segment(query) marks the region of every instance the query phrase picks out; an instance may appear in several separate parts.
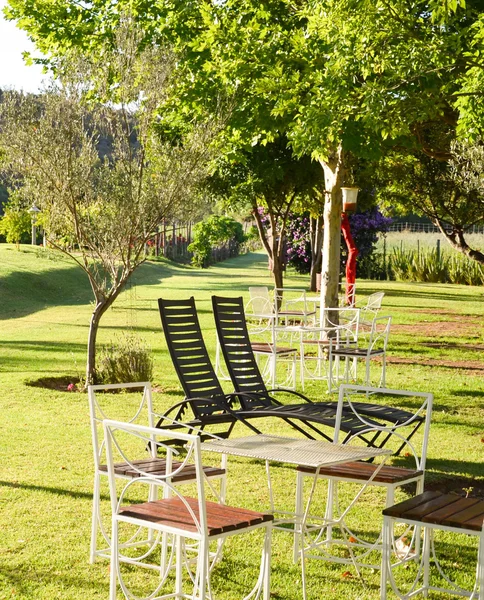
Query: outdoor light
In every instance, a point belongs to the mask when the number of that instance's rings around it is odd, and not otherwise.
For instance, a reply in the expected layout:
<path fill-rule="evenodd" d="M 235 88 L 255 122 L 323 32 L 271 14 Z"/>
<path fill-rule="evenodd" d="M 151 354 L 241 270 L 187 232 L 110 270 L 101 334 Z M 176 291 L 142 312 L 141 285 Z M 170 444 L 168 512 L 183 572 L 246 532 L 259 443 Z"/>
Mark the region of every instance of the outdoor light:
<path fill-rule="evenodd" d="M 30 208 L 28 212 L 29 212 L 31 216 L 32 228 L 32 236 L 31 243 L 32 245 L 36 245 L 36 234 L 37 216 L 39 212 L 41 212 L 39 208 L 33 203 L 32 207 Z"/>
<path fill-rule="evenodd" d="M 348 213 L 355 212 L 356 210 L 357 199 L 359 188 L 355 187 L 342 187 L 343 208 L 343 212 Z"/>

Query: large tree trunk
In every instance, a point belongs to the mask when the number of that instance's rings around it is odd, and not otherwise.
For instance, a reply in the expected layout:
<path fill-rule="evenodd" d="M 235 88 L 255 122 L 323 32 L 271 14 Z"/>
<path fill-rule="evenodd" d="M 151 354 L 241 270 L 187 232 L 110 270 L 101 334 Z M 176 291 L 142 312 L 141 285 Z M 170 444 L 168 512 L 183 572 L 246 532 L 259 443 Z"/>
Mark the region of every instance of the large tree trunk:
<path fill-rule="evenodd" d="M 334 308 L 338 306 L 338 289 L 339 279 L 342 200 L 341 188 L 344 178 L 344 155 L 340 146 L 335 153 L 326 161 L 320 161 L 324 171 L 325 181 L 324 229 L 322 257 L 321 292 L 321 308 Z"/>
<path fill-rule="evenodd" d="M 317 292 L 317 274 L 321 272 L 322 258 L 323 230 L 323 219 L 319 215 L 316 219 L 312 218 L 310 222 L 311 226 L 310 236 L 311 252 L 310 283 L 310 288 L 312 292 Z"/>

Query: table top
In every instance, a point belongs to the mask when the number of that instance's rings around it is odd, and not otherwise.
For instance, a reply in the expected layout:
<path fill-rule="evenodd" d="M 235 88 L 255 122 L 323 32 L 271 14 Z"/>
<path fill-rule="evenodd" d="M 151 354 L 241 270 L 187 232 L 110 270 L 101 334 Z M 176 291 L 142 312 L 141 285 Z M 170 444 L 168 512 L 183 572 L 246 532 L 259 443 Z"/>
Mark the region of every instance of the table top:
<path fill-rule="evenodd" d="M 238 456 L 286 463 L 316 468 L 322 466 L 328 466 L 356 460 L 364 460 L 378 456 L 387 456 L 392 454 L 392 450 L 336 444 L 320 440 L 300 439 L 262 434 L 257 434 L 250 436 L 205 442 L 200 445 L 203 450 Z"/>

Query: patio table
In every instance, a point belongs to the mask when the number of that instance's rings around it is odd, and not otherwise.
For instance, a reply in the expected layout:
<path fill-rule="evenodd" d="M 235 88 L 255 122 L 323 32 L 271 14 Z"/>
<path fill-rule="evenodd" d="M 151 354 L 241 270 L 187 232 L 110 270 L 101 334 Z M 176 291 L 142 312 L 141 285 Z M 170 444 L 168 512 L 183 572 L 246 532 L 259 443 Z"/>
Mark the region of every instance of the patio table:
<path fill-rule="evenodd" d="M 392 451 L 385 449 L 337 444 L 319 440 L 300 439 L 263 434 L 205 442 L 201 444 L 201 450 L 254 459 L 260 459 L 265 461 L 271 511 L 285 516 L 273 524 L 294 523 L 294 534 L 300 536 L 300 552 L 302 569 L 303 597 L 306 600 L 305 566 L 305 550 L 304 535 L 310 507 L 320 468 L 360 460 L 365 460 L 377 457 L 383 457 L 380 469 Z M 311 490 L 303 514 L 276 509 L 274 501 L 269 464 L 272 462 L 315 468 L 315 472 Z M 323 519 L 322 528 L 338 526 L 343 527 L 346 514 L 359 498 L 366 487 L 378 473 L 378 468 L 372 477 L 361 488 L 351 503 L 339 516 L 328 521 Z"/>

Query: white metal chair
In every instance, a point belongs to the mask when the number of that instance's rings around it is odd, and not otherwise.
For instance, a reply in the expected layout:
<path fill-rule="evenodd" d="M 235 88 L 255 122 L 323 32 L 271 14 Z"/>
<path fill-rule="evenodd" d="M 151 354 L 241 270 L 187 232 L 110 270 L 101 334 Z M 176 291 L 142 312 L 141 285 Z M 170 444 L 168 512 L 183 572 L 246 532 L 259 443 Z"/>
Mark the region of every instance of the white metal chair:
<path fill-rule="evenodd" d="M 307 556 L 360 567 L 380 568 L 380 561 L 369 562 L 375 551 L 382 552 L 381 534 L 373 539 L 352 530 L 345 517 L 359 498 L 358 494 L 344 509 L 339 506 L 338 486 L 342 483 L 368 485 L 386 488 L 385 507 L 391 506 L 394 502 L 396 488 L 416 482 L 416 494 L 423 492 L 426 460 L 432 410 L 433 395 L 429 393 L 346 385 L 340 387 L 334 439 L 334 443 L 341 442 L 339 424 L 344 411 L 351 411 L 366 429 L 346 439 L 346 443 L 369 445 L 367 440 L 372 439 L 371 445 L 393 450 L 395 464 L 385 464 L 376 475 L 377 463 L 353 462 L 320 469 L 318 479 L 328 480 L 326 511 L 322 527 L 315 519 L 314 536 L 308 543 Z M 408 417 L 408 411 L 402 412 L 402 421 L 389 425 L 384 423 L 380 426 L 369 422 L 369 416 L 360 414 L 362 396 L 370 397 L 373 405 L 380 399 L 383 407 L 402 403 L 407 408 L 409 403 L 415 404 L 413 416 Z M 303 507 L 303 491 L 304 479 L 308 477 L 314 479 L 315 470 L 299 467 L 297 477 L 296 514 L 301 514 Z M 341 545 L 349 551 L 349 557 L 335 556 L 331 549 Z M 300 540 L 296 531 L 294 547 L 294 558 L 300 545 Z M 341 533 L 339 537 L 333 536 L 337 527 Z M 407 553 L 402 560 L 413 558 Z M 376 530 L 381 532 L 381 523 Z"/>
<path fill-rule="evenodd" d="M 375 317 L 372 322 L 368 338 L 361 341 L 361 336 L 359 336 L 358 343 L 354 344 L 353 340 L 330 340 L 329 351 L 329 373 L 333 375 L 333 364 L 336 359 L 336 376 L 329 379 L 329 392 L 333 392 L 333 383 L 342 379 L 346 384 L 351 378 L 354 383 L 358 383 L 357 376 L 357 361 L 362 360 L 365 364 L 365 375 L 362 383 L 367 386 L 372 385 L 370 370 L 372 360 L 381 358 L 381 373 L 378 382 L 374 387 L 384 387 L 386 376 L 386 353 L 391 324 L 391 316 Z M 344 362 L 343 373 L 341 370 L 342 358 Z M 354 368 L 350 369 L 351 364 Z"/>
<path fill-rule="evenodd" d="M 478 498 L 463 497 L 453 494 L 446 494 L 436 491 L 428 491 L 384 510 L 383 549 L 381 580 L 381 600 L 386 600 L 388 584 L 399 599 L 417 596 L 427 597 L 430 591 L 484 600 L 484 501 Z M 440 559 L 448 546 L 455 548 L 462 537 L 452 539 L 449 545 L 448 532 L 476 537 L 478 542 L 476 575 L 473 589 L 463 588 L 463 581 L 453 580 Z M 407 568 L 399 581 L 397 571 L 401 563 L 398 550 L 394 542 L 394 527 L 399 523 L 414 527 L 423 531 L 423 546 L 419 561 L 411 575 Z M 468 572 L 469 566 L 466 560 L 464 569 L 455 569 L 455 571 Z M 431 573 L 432 562 L 436 567 Z M 392 556 L 397 559 L 392 565 Z M 420 544 L 421 540 L 417 539 L 415 543 Z M 434 574 L 439 577 L 430 577 Z M 456 559 L 453 555 L 452 562 Z"/>
<path fill-rule="evenodd" d="M 263 325 L 265 329 L 269 326 L 269 322 L 275 318 L 274 300 L 270 297 L 269 288 L 265 286 L 253 286 L 249 288 L 249 294 L 250 298 L 248 303 L 245 308 L 247 316 L 254 320 L 259 320 L 259 326 Z"/>
<path fill-rule="evenodd" d="M 88 392 L 94 458 L 94 485 L 90 553 L 90 562 L 93 563 L 97 557 L 109 558 L 111 553 L 109 528 L 104 525 L 101 516 L 101 508 L 100 503 L 102 478 L 107 476 L 106 451 L 102 423 L 104 419 L 116 417 L 128 423 L 143 424 L 153 427 L 159 416 L 153 411 L 152 396 L 152 388 L 150 382 L 129 383 L 98 385 L 89 385 Z M 139 460 L 144 467 L 150 466 L 154 473 L 163 474 L 166 470 L 166 458 L 158 457 L 155 446 L 150 448 L 144 448 L 144 457 Z M 207 478 L 220 480 L 220 497 L 222 502 L 225 496 L 225 469 L 226 463 L 222 462 L 221 468 L 213 467 L 204 467 Z M 178 484 L 193 482 L 196 474 L 192 470 L 179 475 L 174 481 Z M 133 474 L 121 464 L 116 466 L 116 476 L 122 478 L 129 479 Z M 98 535 L 100 531 L 104 540 L 104 546 L 98 549 Z M 128 392 L 132 393 L 139 392 L 133 401 L 132 396 L 127 396 Z M 124 391 L 123 395 L 111 393 Z"/>
<path fill-rule="evenodd" d="M 305 326 L 309 324 L 315 324 L 316 309 L 310 305 L 315 303 L 307 300 L 306 290 L 297 288 L 274 288 L 274 303 L 277 325 L 278 327 L 292 325 L 298 325 Z"/>
<path fill-rule="evenodd" d="M 263 600 L 269 600 L 270 590 L 270 566 L 272 515 L 225 505 L 207 500 L 199 436 L 185 433 L 105 420 L 104 425 L 112 515 L 112 543 L 110 581 L 110 599 L 115 600 L 118 582 L 126 598 L 133 598 L 150 600 L 191 598 L 201 600 L 212 597 L 210 584 L 209 543 L 261 528 L 265 530 L 260 574 L 254 589 L 246 598 L 262 596 Z M 165 569 L 153 560 L 136 564 L 160 572 L 156 578 L 145 577 L 146 585 L 141 596 L 138 590 L 141 585 L 138 576 L 136 593 L 133 597 L 132 569 L 124 569 L 120 557 L 120 537 L 133 528 L 140 528 L 163 535 L 169 535 L 173 538 L 175 573 L 174 590 L 167 590 L 171 582 L 168 577 L 169 569 Z M 167 458 L 167 468 L 165 473 L 155 473 L 137 461 L 137 452 L 132 449 L 138 447 L 140 441 L 145 445 L 163 449 Z M 190 497 L 182 494 L 180 486 L 174 486 L 174 479 L 188 469 L 196 474 Z M 128 482 L 119 480 L 116 471 L 118 463 L 127 464 L 133 475 Z M 172 443 L 176 438 L 184 452 L 184 457 L 179 459 L 179 463 L 174 463 Z M 143 497 L 142 488 L 155 489 L 159 492 L 146 502 L 139 502 L 139 498 Z M 183 576 L 186 567 L 193 589 L 191 594 L 184 593 Z"/>
<path fill-rule="evenodd" d="M 273 388 L 277 386 L 295 390 L 296 384 L 296 373 L 297 351 L 281 332 L 278 326 L 278 313 L 267 287 L 259 286 L 257 287 L 249 287 L 250 299 L 246 307 L 246 315 L 249 333 L 251 337 L 251 345 L 265 382 Z M 216 359 L 216 374 L 224 373 L 221 366 L 219 345 L 218 344 Z"/>
<path fill-rule="evenodd" d="M 373 320 L 378 314 L 381 309 L 384 295 L 384 292 L 376 292 L 368 296 L 366 304 L 360 307 L 360 324 L 369 328 L 371 325 Z"/>
<path fill-rule="evenodd" d="M 330 378 L 329 361 L 329 349 L 331 341 L 347 345 L 356 344 L 358 338 L 359 322 L 359 310 L 354 308 L 334 308 L 332 309 L 322 309 L 320 317 L 320 325 L 316 327 L 301 327 L 300 332 L 300 376 L 301 384 L 304 391 L 305 380 L 325 380 L 329 383 L 337 376 L 334 372 Z"/>

